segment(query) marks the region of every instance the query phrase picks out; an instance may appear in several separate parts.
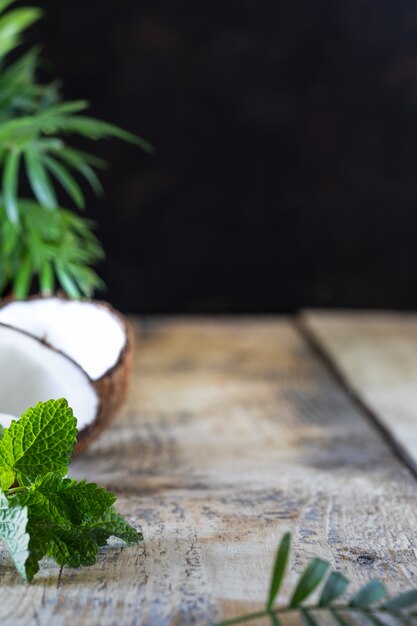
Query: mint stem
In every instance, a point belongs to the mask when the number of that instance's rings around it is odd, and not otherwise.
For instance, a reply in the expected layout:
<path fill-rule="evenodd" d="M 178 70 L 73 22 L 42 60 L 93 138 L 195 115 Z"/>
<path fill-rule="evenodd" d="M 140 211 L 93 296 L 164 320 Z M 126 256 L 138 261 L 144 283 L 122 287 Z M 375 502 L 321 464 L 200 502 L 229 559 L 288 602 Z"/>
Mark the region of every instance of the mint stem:
<path fill-rule="evenodd" d="M 6 495 L 10 495 L 23 490 L 27 490 L 27 487 L 25 486 L 19 486 L 17 487 L 11 488 L 6 490 Z"/>

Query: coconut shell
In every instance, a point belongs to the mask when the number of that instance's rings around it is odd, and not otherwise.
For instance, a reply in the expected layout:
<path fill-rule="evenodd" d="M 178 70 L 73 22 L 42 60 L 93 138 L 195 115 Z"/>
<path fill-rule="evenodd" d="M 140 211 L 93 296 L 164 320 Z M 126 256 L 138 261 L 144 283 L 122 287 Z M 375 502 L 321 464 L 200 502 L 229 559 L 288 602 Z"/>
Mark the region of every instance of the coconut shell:
<path fill-rule="evenodd" d="M 127 318 L 115 309 L 107 302 L 95 300 L 82 300 L 84 302 L 97 307 L 103 308 L 118 320 L 122 327 L 125 335 L 125 342 L 118 359 L 100 378 L 93 380 L 76 360 L 54 346 L 44 339 L 39 340 L 51 349 L 62 354 L 71 361 L 75 362 L 84 372 L 97 394 L 99 400 L 95 418 L 91 423 L 81 429 L 78 434 L 74 455 L 86 449 L 94 439 L 98 436 L 114 417 L 125 401 L 132 370 L 135 343 L 133 329 Z M 61 294 L 53 296 L 45 296 L 39 295 L 31 296 L 25 301 L 30 302 L 35 300 L 58 299 L 71 301 L 65 296 Z M 13 304 L 14 300 L 9 297 L 0 301 L 0 309 Z M 5 324 L 19 330 L 18 326 Z M 25 302 L 20 299 L 19 303 Z"/>
<path fill-rule="evenodd" d="M 123 405 L 126 399 L 133 365 L 135 341 L 133 329 L 129 321 L 121 314 L 112 309 L 113 313 L 117 314 L 125 329 L 126 333 L 126 343 L 117 363 L 111 368 L 99 379 L 92 382 L 98 394 L 100 401 L 100 407 L 95 421 L 81 430 L 78 434 L 75 455 L 87 448 L 94 439 L 98 436 L 114 417 Z M 108 306 L 107 303 L 99 303 L 104 306 Z"/>

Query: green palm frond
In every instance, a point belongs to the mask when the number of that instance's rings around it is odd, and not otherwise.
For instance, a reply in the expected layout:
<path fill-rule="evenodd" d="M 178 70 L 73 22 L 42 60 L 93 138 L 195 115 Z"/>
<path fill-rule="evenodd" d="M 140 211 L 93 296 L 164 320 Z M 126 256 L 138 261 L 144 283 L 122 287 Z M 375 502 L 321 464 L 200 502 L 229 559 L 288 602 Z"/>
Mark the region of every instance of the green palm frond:
<path fill-rule="evenodd" d="M 23 32 L 34 23 L 40 19 L 42 12 L 39 8 L 29 7 L 18 8 L 5 12 L 14 2 L 14 0 L 0 0 L 0 62 L 13 50 L 21 44 Z"/>
<path fill-rule="evenodd" d="M 69 135 L 77 135 L 90 140 L 117 138 L 134 144 L 151 153 L 153 147 L 144 140 L 114 125 L 85 115 L 89 103 L 83 100 L 66 102 L 62 101 L 58 83 L 41 84 L 37 82 L 36 73 L 40 64 L 38 47 L 33 48 L 11 62 L 7 61 L 9 53 L 22 43 L 24 31 L 42 16 L 40 9 L 28 7 L 12 8 L 13 0 L 0 0 L 0 175 L 1 187 L 0 210 L 0 296 L 10 286 L 16 298 L 24 298 L 38 281 L 42 293 L 51 293 L 58 284 L 71 297 L 91 296 L 94 290 L 104 285 L 90 266 L 104 256 L 101 246 L 92 231 L 92 223 L 61 207 L 58 191 L 59 187 L 78 210 L 86 205 L 84 192 L 77 179 L 84 179 L 96 194 L 102 193 L 102 187 L 96 171 L 106 166 L 104 161 L 89 153 L 75 149 L 68 144 Z M 28 181 L 34 200 L 21 198 L 20 187 L 22 176 Z"/>
<path fill-rule="evenodd" d="M 31 200 L 19 200 L 19 210 L 23 220 L 16 226 L 4 219 L 0 224 L 0 288 L 12 283 L 15 298 L 23 298 L 27 296 L 32 286 L 37 283 L 42 294 L 49 294 L 53 292 L 57 281 L 70 297 L 92 296 L 94 290 L 103 287 L 103 283 L 91 267 L 104 256 L 101 245 L 93 232 L 94 224 L 70 211 L 61 208 L 49 213 L 39 204 Z"/>
<path fill-rule="evenodd" d="M 345 596 L 349 581 L 339 572 L 331 571 L 328 562 L 315 558 L 310 561 L 298 580 L 289 602 L 281 605 L 275 603 L 281 588 L 289 556 L 291 538 L 288 532 L 282 539 L 277 552 L 270 584 L 270 589 L 264 609 L 217 623 L 211 626 L 229 626 L 269 618 L 272 626 L 281 626 L 281 619 L 287 615 L 298 614 L 305 626 L 326 626 L 330 620 L 338 626 L 352 626 L 356 623 L 369 623 L 375 626 L 386 626 L 385 617 L 401 626 L 407 626 L 417 619 L 417 589 L 413 589 L 394 596 L 386 600 L 388 593 L 382 582 L 377 579 L 371 580 L 344 601 L 340 599 Z M 305 603 L 321 585 L 321 592 L 316 603 Z"/>
<path fill-rule="evenodd" d="M 86 179 L 95 192 L 99 193 L 103 190 L 94 169 L 102 166 L 104 162 L 90 154 L 68 147 L 61 135 L 69 132 L 76 133 L 92 139 L 107 137 L 116 137 L 139 145 L 149 152 L 151 148 L 146 142 L 112 125 L 76 114 L 88 105 L 83 101 L 54 104 L 30 116 L 18 117 L 0 123 L 0 143 L 4 149 L 0 157 L 0 163 L 3 167 L 3 190 L 8 218 L 18 222 L 16 201 L 20 168 L 24 167 L 34 195 L 40 204 L 48 210 L 52 210 L 58 207 L 55 185 L 50 178 L 51 173 L 55 180 L 67 192 L 78 208 L 83 208 L 85 204 L 84 196 L 77 182 L 69 170 L 74 170 Z"/>

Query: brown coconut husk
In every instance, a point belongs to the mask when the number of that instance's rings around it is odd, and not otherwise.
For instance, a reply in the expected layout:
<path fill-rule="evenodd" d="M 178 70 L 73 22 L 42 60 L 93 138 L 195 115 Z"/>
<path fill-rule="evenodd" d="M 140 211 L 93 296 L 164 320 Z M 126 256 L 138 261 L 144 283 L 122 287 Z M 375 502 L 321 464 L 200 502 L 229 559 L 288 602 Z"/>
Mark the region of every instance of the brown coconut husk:
<path fill-rule="evenodd" d="M 115 309 L 107 302 L 95 300 L 82 300 L 81 302 L 105 309 L 110 315 L 115 317 L 122 326 L 125 337 L 125 342 L 116 362 L 111 366 L 97 379 L 93 380 L 77 361 L 55 346 L 51 345 L 46 338 L 37 338 L 47 347 L 59 353 L 77 365 L 82 370 L 97 393 L 98 403 L 96 414 L 91 423 L 78 431 L 77 442 L 74 453 L 77 454 L 86 449 L 91 443 L 106 428 L 125 402 L 133 364 L 134 346 L 134 334 L 132 326 L 126 317 Z M 52 296 L 45 296 L 39 295 L 31 296 L 25 300 L 15 301 L 11 296 L 0 301 L 0 311 L 16 302 L 20 303 L 51 299 L 58 299 L 71 302 L 66 296 L 60 294 Z M 23 331 L 17 325 L 1 323 L 24 333 L 36 337 L 29 332 Z"/>
<path fill-rule="evenodd" d="M 126 400 L 134 359 L 135 341 L 133 327 L 124 315 L 112 309 L 113 314 L 116 314 L 123 325 L 126 333 L 126 343 L 116 364 L 107 370 L 104 375 L 97 380 L 92 382 L 100 399 L 100 408 L 96 420 L 91 424 L 81 430 L 78 434 L 75 455 L 88 447 L 93 440 L 97 438 L 100 434 L 108 425 L 122 407 Z M 110 306 L 105 303 L 100 302 L 102 306 Z"/>

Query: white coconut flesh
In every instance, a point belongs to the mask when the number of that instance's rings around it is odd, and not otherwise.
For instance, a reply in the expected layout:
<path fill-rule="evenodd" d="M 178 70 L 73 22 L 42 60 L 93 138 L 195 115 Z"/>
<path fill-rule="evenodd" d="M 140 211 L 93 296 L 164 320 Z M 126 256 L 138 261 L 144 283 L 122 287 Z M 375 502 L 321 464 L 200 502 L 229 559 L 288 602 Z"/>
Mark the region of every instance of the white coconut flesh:
<path fill-rule="evenodd" d="M 126 330 L 118 316 L 113 313 L 111 309 L 93 302 L 65 300 L 61 298 L 52 297 L 35 299 L 26 301 L 13 301 L 0 308 L 0 322 L 25 331 L 37 337 L 77 362 L 92 380 L 97 380 L 117 364 L 127 341 Z"/>
<path fill-rule="evenodd" d="M 76 415 L 79 431 L 91 424 L 96 418 L 99 407 L 99 399 L 95 389 L 85 372 L 75 363 L 65 356 L 45 345 L 37 339 L 11 327 L 0 324 L 0 424 L 4 427 L 8 427 L 12 418 L 17 420 L 25 410 L 41 401 L 65 397 Z"/>

